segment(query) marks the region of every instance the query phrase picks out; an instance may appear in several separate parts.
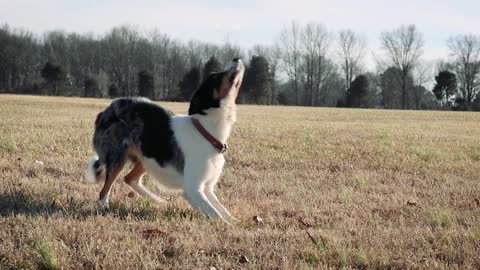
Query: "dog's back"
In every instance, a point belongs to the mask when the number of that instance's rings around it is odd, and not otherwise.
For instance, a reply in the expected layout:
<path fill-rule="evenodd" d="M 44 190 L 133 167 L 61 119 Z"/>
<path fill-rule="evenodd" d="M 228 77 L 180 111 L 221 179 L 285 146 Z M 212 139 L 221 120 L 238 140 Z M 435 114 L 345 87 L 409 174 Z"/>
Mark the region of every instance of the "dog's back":
<path fill-rule="evenodd" d="M 111 105 L 102 112 L 98 114 L 95 123 L 95 129 L 93 139 L 93 145 L 97 156 L 91 160 L 87 176 L 87 181 L 95 183 L 101 181 L 116 168 L 127 160 L 129 148 L 139 150 L 143 155 L 154 158 L 162 165 L 167 161 L 173 160 L 175 164 L 171 164 L 183 171 L 183 157 L 174 157 L 178 150 L 176 145 L 171 145 L 173 135 L 170 129 L 170 120 L 174 113 L 161 107 L 145 98 L 119 98 L 112 101 Z"/>

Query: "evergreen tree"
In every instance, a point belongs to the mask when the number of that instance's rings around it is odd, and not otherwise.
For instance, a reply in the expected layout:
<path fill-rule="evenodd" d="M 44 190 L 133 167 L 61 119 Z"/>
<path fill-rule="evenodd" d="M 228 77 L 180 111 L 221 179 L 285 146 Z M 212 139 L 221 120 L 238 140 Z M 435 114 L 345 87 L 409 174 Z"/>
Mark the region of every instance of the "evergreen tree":
<path fill-rule="evenodd" d="M 154 99 L 154 78 L 148 71 L 144 70 L 138 73 L 138 81 L 139 95 L 143 97 L 146 97 L 150 99 Z"/>
<path fill-rule="evenodd" d="M 389 109 L 402 109 L 405 105 L 405 108 L 410 108 L 411 99 L 410 98 L 414 95 L 408 94 L 415 90 L 414 89 L 413 79 L 410 73 L 407 77 L 405 83 L 407 84 L 405 85 L 400 81 L 399 77 L 402 71 L 395 67 L 389 67 L 384 73 L 380 75 L 381 97 L 381 102 L 383 107 Z M 409 97 L 405 103 L 403 99 L 405 96 Z M 407 91 L 406 95 L 403 90 L 404 86 Z"/>
<path fill-rule="evenodd" d="M 49 84 L 52 86 L 51 93 L 53 95 L 59 95 L 63 94 L 64 83 L 66 78 L 66 74 L 63 68 L 59 65 L 53 64 L 49 62 L 47 62 L 41 71 L 41 75 L 47 82 Z"/>
<path fill-rule="evenodd" d="M 113 83 L 113 84 L 110 85 L 108 89 L 108 94 L 110 98 L 114 98 L 119 96 L 120 95 L 120 91 L 117 85 Z"/>
<path fill-rule="evenodd" d="M 185 74 L 183 78 L 179 83 L 180 95 L 180 99 L 183 101 L 188 101 L 191 97 L 193 93 L 198 87 L 200 83 L 200 72 L 199 68 L 195 67 L 193 67 Z"/>
<path fill-rule="evenodd" d="M 84 93 L 85 97 L 93 97 L 98 96 L 99 92 L 98 84 L 96 80 L 95 79 L 91 77 L 87 77 L 84 82 Z"/>
<path fill-rule="evenodd" d="M 203 79 L 204 79 L 210 74 L 214 72 L 218 72 L 222 70 L 222 66 L 221 64 L 215 56 L 211 56 L 210 58 L 205 64 L 203 72 Z"/>
<path fill-rule="evenodd" d="M 286 91 L 283 91 L 279 93 L 277 97 L 278 104 L 283 105 L 288 105 L 288 100 L 287 93 L 284 92 Z"/>
<path fill-rule="evenodd" d="M 440 71 L 438 75 L 435 77 L 436 83 L 432 91 L 437 99 L 438 100 L 440 101 L 443 107 L 447 105 L 449 98 L 456 94 L 457 88 L 457 84 L 456 75 L 450 71 L 444 70 L 445 71 Z"/>
<path fill-rule="evenodd" d="M 349 107 L 364 107 L 365 103 L 365 99 L 368 93 L 369 86 L 369 82 L 367 76 L 363 75 L 358 75 L 352 82 L 350 87 L 347 92 L 347 97 L 346 99 L 348 108 Z"/>
<path fill-rule="evenodd" d="M 250 65 L 246 71 L 245 80 L 242 86 L 243 90 L 240 92 L 244 92 L 249 95 L 251 102 L 257 104 L 267 104 L 271 99 L 271 82 L 270 77 L 269 64 L 265 57 L 261 56 L 253 56 L 250 61 Z"/>

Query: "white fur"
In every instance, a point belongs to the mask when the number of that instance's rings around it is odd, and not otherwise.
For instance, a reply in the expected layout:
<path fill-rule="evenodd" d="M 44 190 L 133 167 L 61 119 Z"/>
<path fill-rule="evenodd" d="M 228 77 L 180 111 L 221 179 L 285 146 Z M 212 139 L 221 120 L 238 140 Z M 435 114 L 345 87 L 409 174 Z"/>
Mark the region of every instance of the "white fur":
<path fill-rule="evenodd" d="M 149 174 L 161 185 L 169 189 L 183 190 L 184 195 L 192 207 L 214 218 L 219 218 L 227 222 L 237 221 L 219 201 L 214 192 L 214 188 L 219 180 L 225 161 L 224 156 L 193 126 L 192 117 L 196 118 L 209 133 L 222 143 L 227 143 L 232 127 L 236 119 L 236 111 L 235 100 L 239 91 L 234 85 L 240 85 L 244 69 L 243 65 L 240 60 L 236 67 L 241 73 L 232 86 L 226 97 L 222 98 L 220 107 L 206 110 L 206 115 L 179 115 L 173 116 L 170 123 L 176 140 L 184 156 L 185 165 L 183 176 L 172 167 L 162 167 L 153 158 L 139 157 L 145 170 Z M 142 175 L 138 184 L 133 181 L 132 188 L 141 195 L 158 202 L 165 202 L 145 187 L 141 182 Z M 91 160 L 87 172 L 87 180 L 95 179 L 95 173 L 93 169 L 95 160 Z M 99 203 L 108 207 L 108 194 Z"/>
<path fill-rule="evenodd" d="M 142 196 L 150 199 L 156 202 L 161 203 L 165 203 L 166 201 L 161 198 L 146 188 L 141 181 L 139 182 L 133 182 L 129 184 L 138 194 Z"/>
<path fill-rule="evenodd" d="M 109 207 L 109 194 L 107 194 L 107 195 L 100 199 L 99 202 L 99 203 L 102 207 L 107 208 Z"/>
<path fill-rule="evenodd" d="M 155 178 L 158 183 L 167 188 L 183 190 L 185 197 L 194 208 L 214 218 L 220 218 L 226 222 L 235 221 L 235 220 L 228 211 L 218 200 L 214 193 L 214 188 L 220 177 L 225 161 L 224 156 L 205 139 L 196 129 L 192 123 L 192 117 L 196 117 L 208 131 L 222 142 L 226 143 L 234 121 L 236 112 L 232 111 L 230 117 L 225 117 L 223 105 L 221 108 L 207 110 L 207 116 L 190 116 L 178 115 L 173 117 L 171 123 L 172 128 L 176 140 L 183 152 L 185 161 L 184 176 L 178 174 L 174 168 L 167 167 L 163 168 L 153 159 L 146 158 L 141 161 L 147 172 Z"/>
<path fill-rule="evenodd" d="M 226 143 L 231 131 L 233 125 L 236 120 L 236 107 L 235 102 L 238 92 L 237 87 L 232 87 L 227 96 L 222 99 L 220 107 L 206 110 L 206 115 L 182 116 L 177 116 L 172 118 L 171 124 L 176 140 L 183 152 L 185 160 L 185 165 L 182 185 L 185 197 L 193 207 L 213 218 L 219 218 L 227 222 L 232 222 L 237 221 L 219 201 L 214 192 L 214 188 L 219 180 L 225 161 L 224 156 L 205 139 L 196 129 L 192 123 L 191 118 L 195 117 L 209 133 L 222 143 Z M 240 80 L 243 75 L 243 64 L 236 65 L 238 70 L 242 69 Z"/>
<path fill-rule="evenodd" d="M 160 186 L 172 190 L 180 190 L 182 187 L 182 177 L 176 170 L 176 169 L 171 166 L 167 166 L 163 168 L 159 166 L 155 159 L 151 158 L 145 158 L 142 160 L 142 164 L 147 172 L 155 179 Z"/>
<path fill-rule="evenodd" d="M 99 157 L 95 155 L 88 163 L 86 172 L 85 173 L 85 177 L 84 177 L 86 181 L 93 184 L 97 183 L 96 172 L 94 167 L 94 163 L 99 159 Z"/>
<path fill-rule="evenodd" d="M 159 184 L 168 188 L 179 189 L 183 190 L 184 195 L 192 207 L 214 218 L 219 218 L 227 222 L 233 222 L 237 221 L 220 202 L 214 193 L 214 188 L 219 180 L 225 161 L 224 156 L 203 137 L 194 126 L 192 122 L 192 117 L 198 119 L 204 128 L 213 136 L 222 143 L 226 143 L 230 134 L 233 125 L 236 120 L 236 111 L 235 100 L 238 89 L 232 89 L 226 97 L 222 99 L 220 108 L 213 108 L 206 110 L 206 115 L 198 115 L 188 116 L 182 115 L 172 116 L 171 125 L 176 141 L 184 154 L 185 166 L 183 175 L 178 174 L 174 168 L 163 168 L 153 159 L 146 158 L 141 161 L 147 172 L 153 176 Z"/>

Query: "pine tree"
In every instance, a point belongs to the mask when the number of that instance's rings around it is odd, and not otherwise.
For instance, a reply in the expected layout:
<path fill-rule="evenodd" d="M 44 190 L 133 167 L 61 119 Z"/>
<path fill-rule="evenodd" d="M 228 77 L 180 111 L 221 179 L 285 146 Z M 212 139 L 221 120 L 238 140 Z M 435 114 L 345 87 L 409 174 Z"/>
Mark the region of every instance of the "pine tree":
<path fill-rule="evenodd" d="M 369 86 L 369 82 L 367 76 L 363 75 L 358 75 L 352 82 L 350 87 L 347 92 L 347 99 L 346 97 L 348 107 L 361 107 L 365 104 L 364 100 L 368 93 Z"/>
<path fill-rule="evenodd" d="M 442 103 L 442 106 L 446 106 L 450 97 L 451 97 L 456 93 L 457 89 L 457 84 L 456 75 L 450 71 L 444 70 L 445 71 L 440 71 L 438 75 L 435 77 L 436 83 L 432 91 L 437 99 L 438 100 Z"/>
<path fill-rule="evenodd" d="M 410 94 L 414 88 L 413 79 L 410 73 L 407 77 L 405 81 L 406 85 L 401 85 L 404 83 L 400 81 L 399 75 L 402 71 L 395 67 L 388 67 L 384 73 L 380 75 L 381 97 L 381 103 L 385 108 L 390 109 L 400 109 L 404 106 L 409 109 L 411 99 L 407 99 L 405 104 L 403 98 L 404 98 L 403 87 L 407 90 L 407 96 L 409 97 L 413 96 Z"/>
<path fill-rule="evenodd" d="M 154 78 L 148 71 L 144 70 L 138 73 L 138 81 L 139 95 L 145 97 L 152 99 L 154 99 Z"/>
<path fill-rule="evenodd" d="M 114 98 L 119 96 L 120 92 L 118 86 L 114 83 L 110 85 L 108 89 L 108 94 L 110 98 Z"/>
<path fill-rule="evenodd" d="M 203 79 L 204 79 L 209 75 L 214 72 L 218 72 L 222 70 L 222 66 L 221 64 L 215 56 L 211 56 L 210 58 L 205 64 L 203 72 Z"/>
<path fill-rule="evenodd" d="M 184 75 L 183 79 L 179 82 L 180 98 L 183 101 L 188 101 L 191 97 L 193 93 L 198 87 L 200 83 L 200 71 L 197 67 L 193 67 Z"/>
<path fill-rule="evenodd" d="M 87 77 L 84 82 L 84 93 L 85 97 L 94 97 L 98 95 L 99 90 L 97 81 L 92 77 Z"/>
<path fill-rule="evenodd" d="M 57 95 L 61 95 L 63 90 L 66 77 L 66 73 L 63 68 L 59 65 L 54 64 L 49 62 L 47 62 L 41 71 L 41 76 L 52 86 L 52 90 L 51 94 L 56 96 Z"/>
<path fill-rule="evenodd" d="M 250 66 L 246 69 L 245 81 L 242 87 L 249 96 L 251 101 L 256 104 L 267 104 L 271 99 L 271 82 L 270 78 L 269 64 L 265 57 L 261 56 L 253 56 L 250 61 Z"/>

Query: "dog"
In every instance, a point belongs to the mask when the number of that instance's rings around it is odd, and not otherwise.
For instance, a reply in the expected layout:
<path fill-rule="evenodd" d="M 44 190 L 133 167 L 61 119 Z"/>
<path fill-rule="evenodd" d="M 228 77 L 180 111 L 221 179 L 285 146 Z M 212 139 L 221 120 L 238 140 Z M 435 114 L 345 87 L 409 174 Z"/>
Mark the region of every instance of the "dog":
<path fill-rule="evenodd" d="M 133 168 L 125 177 L 125 182 L 140 195 L 159 203 L 166 201 L 147 189 L 141 182 L 146 172 L 162 186 L 168 189 L 183 191 L 183 195 L 193 208 L 213 218 L 218 218 L 228 223 L 237 221 L 219 201 L 214 192 L 214 188 L 219 180 L 225 161 L 223 153 L 226 149 L 226 143 L 236 118 L 236 99 L 239 92 L 245 70 L 245 66 L 239 58 L 235 58 L 227 69 L 221 72 L 213 73 L 207 76 L 194 93 L 191 99 L 188 115 L 177 115 L 145 98 L 117 98 L 102 112 L 97 115 L 93 140 L 93 145 L 96 155 L 88 163 L 85 179 L 92 183 L 105 182 L 100 194 L 99 203 L 108 208 L 111 188 L 122 169 L 129 160 L 133 163 Z"/>

